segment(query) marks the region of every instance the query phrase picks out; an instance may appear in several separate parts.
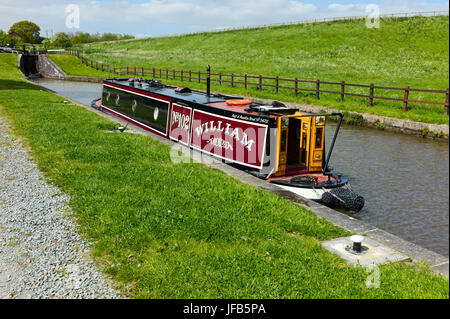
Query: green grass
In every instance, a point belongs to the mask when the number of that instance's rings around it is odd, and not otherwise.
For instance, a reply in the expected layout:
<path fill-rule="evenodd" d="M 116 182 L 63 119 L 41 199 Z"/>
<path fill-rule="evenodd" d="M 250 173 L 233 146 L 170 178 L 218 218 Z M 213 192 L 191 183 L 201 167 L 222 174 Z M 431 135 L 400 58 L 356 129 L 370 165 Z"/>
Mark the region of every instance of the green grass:
<path fill-rule="evenodd" d="M 0 105 L 3 114 L 11 120 L 15 132 L 31 147 L 33 156 L 46 177 L 71 197 L 70 204 L 81 227 L 80 232 L 92 241 L 94 256 L 103 269 L 121 284 L 122 289 L 129 290 L 132 298 L 449 298 L 448 280 L 418 266 L 412 267 L 402 263 L 380 266 L 381 284 L 380 289 L 367 289 L 364 284 L 368 274 L 365 269 L 348 266 L 344 261 L 322 248 L 320 241 L 348 235 L 348 233 L 317 217 L 309 211 L 268 192 L 247 185 L 218 171 L 197 163 L 176 164 L 170 161 L 169 147 L 147 137 L 133 134 L 111 134 L 106 132 L 116 124 L 73 104 L 64 104 L 61 98 L 22 80 L 14 66 L 17 56 L 0 54 Z"/>
<path fill-rule="evenodd" d="M 111 73 L 99 71 L 86 65 L 81 62 L 81 60 L 73 56 L 67 55 L 56 55 L 52 54 L 48 55 L 50 59 L 56 63 L 66 74 L 71 75 L 91 77 L 95 77 L 110 78 L 115 76 Z"/>
<path fill-rule="evenodd" d="M 207 64 L 212 65 L 212 72 L 274 76 L 312 80 L 330 81 L 398 87 L 444 90 L 449 87 L 449 17 L 416 17 L 408 18 L 382 19 L 380 29 L 368 29 L 363 20 L 287 26 L 170 37 L 90 44 L 82 46 L 81 50 L 91 59 L 115 66 L 138 66 L 199 71 L 204 72 Z M 213 91 L 288 101 L 315 104 L 350 111 L 354 111 L 438 124 L 448 124 L 449 118 L 443 114 L 443 106 L 410 103 L 408 112 L 402 113 L 402 102 L 375 100 L 375 107 L 367 107 L 368 100 L 355 97 L 346 97 L 345 102 L 339 102 L 339 95 L 322 94 L 320 102 L 316 100 L 314 93 L 304 92 L 295 98 L 292 91 L 281 90 L 277 96 L 271 87 L 258 91 L 253 87 L 245 91 L 242 84 L 237 88 L 212 83 Z M 445 94 L 435 94 L 411 92 L 410 99 L 444 102 Z M 403 98 L 403 91 L 375 90 L 375 95 Z M 369 89 L 348 88 L 348 93 L 368 94 Z M 340 91 L 338 86 L 322 85 L 323 90 Z M 188 83 L 194 88 L 205 89 L 205 84 Z M 166 83 L 177 84 L 181 82 L 163 79 Z M 303 84 L 307 88 L 313 88 L 314 84 Z M 283 83 L 290 86 L 294 83 Z"/>

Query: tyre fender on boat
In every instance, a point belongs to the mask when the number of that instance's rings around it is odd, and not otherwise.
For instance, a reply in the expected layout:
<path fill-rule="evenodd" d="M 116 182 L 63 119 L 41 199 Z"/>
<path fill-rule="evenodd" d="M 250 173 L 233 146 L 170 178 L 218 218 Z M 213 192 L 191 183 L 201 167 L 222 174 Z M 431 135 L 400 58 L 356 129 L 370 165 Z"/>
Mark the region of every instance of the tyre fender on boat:
<path fill-rule="evenodd" d="M 330 190 L 332 191 L 326 191 L 322 196 L 322 202 L 327 205 L 338 206 L 348 209 L 351 211 L 357 212 L 361 211 L 365 204 L 365 199 L 361 196 L 349 189 L 344 187 L 341 187 Z"/>

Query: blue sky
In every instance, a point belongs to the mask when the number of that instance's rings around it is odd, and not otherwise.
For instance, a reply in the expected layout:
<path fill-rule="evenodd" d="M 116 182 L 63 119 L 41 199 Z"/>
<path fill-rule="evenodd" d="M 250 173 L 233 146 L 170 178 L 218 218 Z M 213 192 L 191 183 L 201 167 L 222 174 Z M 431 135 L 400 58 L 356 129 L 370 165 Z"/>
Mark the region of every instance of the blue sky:
<path fill-rule="evenodd" d="M 448 10 L 449 6 L 449 0 L 389 0 L 354 1 L 348 0 L 320 1 L 300 0 L 95 0 L 13 0 L 0 0 L 0 29 L 7 31 L 13 23 L 22 20 L 30 20 L 38 24 L 41 28 L 41 35 L 45 36 L 52 33 L 61 32 L 108 32 L 132 34 L 140 37 L 184 33 L 233 27 L 288 22 L 327 17 L 365 15 L 367 4 L 377 4 L 380 8 L 381 13 L 391 13 L 421 11 Z M 67 14 L 66 9 L 69 4 L 76 4 L 80 9 L 80 28 L 67 28 L 66 23 Z"/>

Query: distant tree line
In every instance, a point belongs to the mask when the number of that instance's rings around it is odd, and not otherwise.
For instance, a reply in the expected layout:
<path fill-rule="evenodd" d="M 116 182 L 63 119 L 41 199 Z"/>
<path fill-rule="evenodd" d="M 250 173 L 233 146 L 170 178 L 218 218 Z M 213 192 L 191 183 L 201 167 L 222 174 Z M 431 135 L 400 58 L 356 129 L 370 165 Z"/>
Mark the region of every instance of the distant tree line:
<path fill-rule="evenodd" d="M 90 43 L 106 41 L 113 41 L 130 39 L 134 39 L 134 36 L 121 34 L 107 33 L 102 34 L 98 33 L 93 34 L 80 32 L 74 33 L 66 33 L 62 32 L 56 34 L 52 37 L 44 40 L 42 43 L 45 47 L 50 48 L 66 48 L 86 43 Z"/>
<path fill-rule="evenodd" d="M 113 41 L 130 39 L 134 39 L 134 36 L 124 34 L 106 33 L 101 34 L 97 33 L 93 34 L 80 32 L 72 33 L 67 33 L 61 32 L 56 34 L 49 38 L 40 37 L 40 27 L 34 23 L 29 21 L 21 21 L 12 25 L 7 33 L 1 30 L 0 31 L 0 46 L 21 46 L 25 44 L 41 44 L 47 48 L 67 48 L 81 44 L 105 41 Z"/>

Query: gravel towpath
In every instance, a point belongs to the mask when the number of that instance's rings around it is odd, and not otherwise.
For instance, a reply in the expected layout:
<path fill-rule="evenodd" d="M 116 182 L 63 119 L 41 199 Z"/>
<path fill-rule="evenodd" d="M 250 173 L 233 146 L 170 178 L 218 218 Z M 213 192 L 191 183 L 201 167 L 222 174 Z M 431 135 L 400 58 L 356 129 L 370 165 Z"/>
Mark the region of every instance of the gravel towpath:
<path fill-rule="evenodd" d="M 24 146 L 12 133 L 7 120 L 0 114 L 0 299 L 16 298 L 21 299 L 99 299 L 103 298 L 110 299 L 120 298 L 118 293 L 98 270 L 90 257 L 89 243 L 77 234 L 78 227 L 71 216 L 72 212 L 68 204 L 69 198 L 58 189 L 46 182 Z"/>

